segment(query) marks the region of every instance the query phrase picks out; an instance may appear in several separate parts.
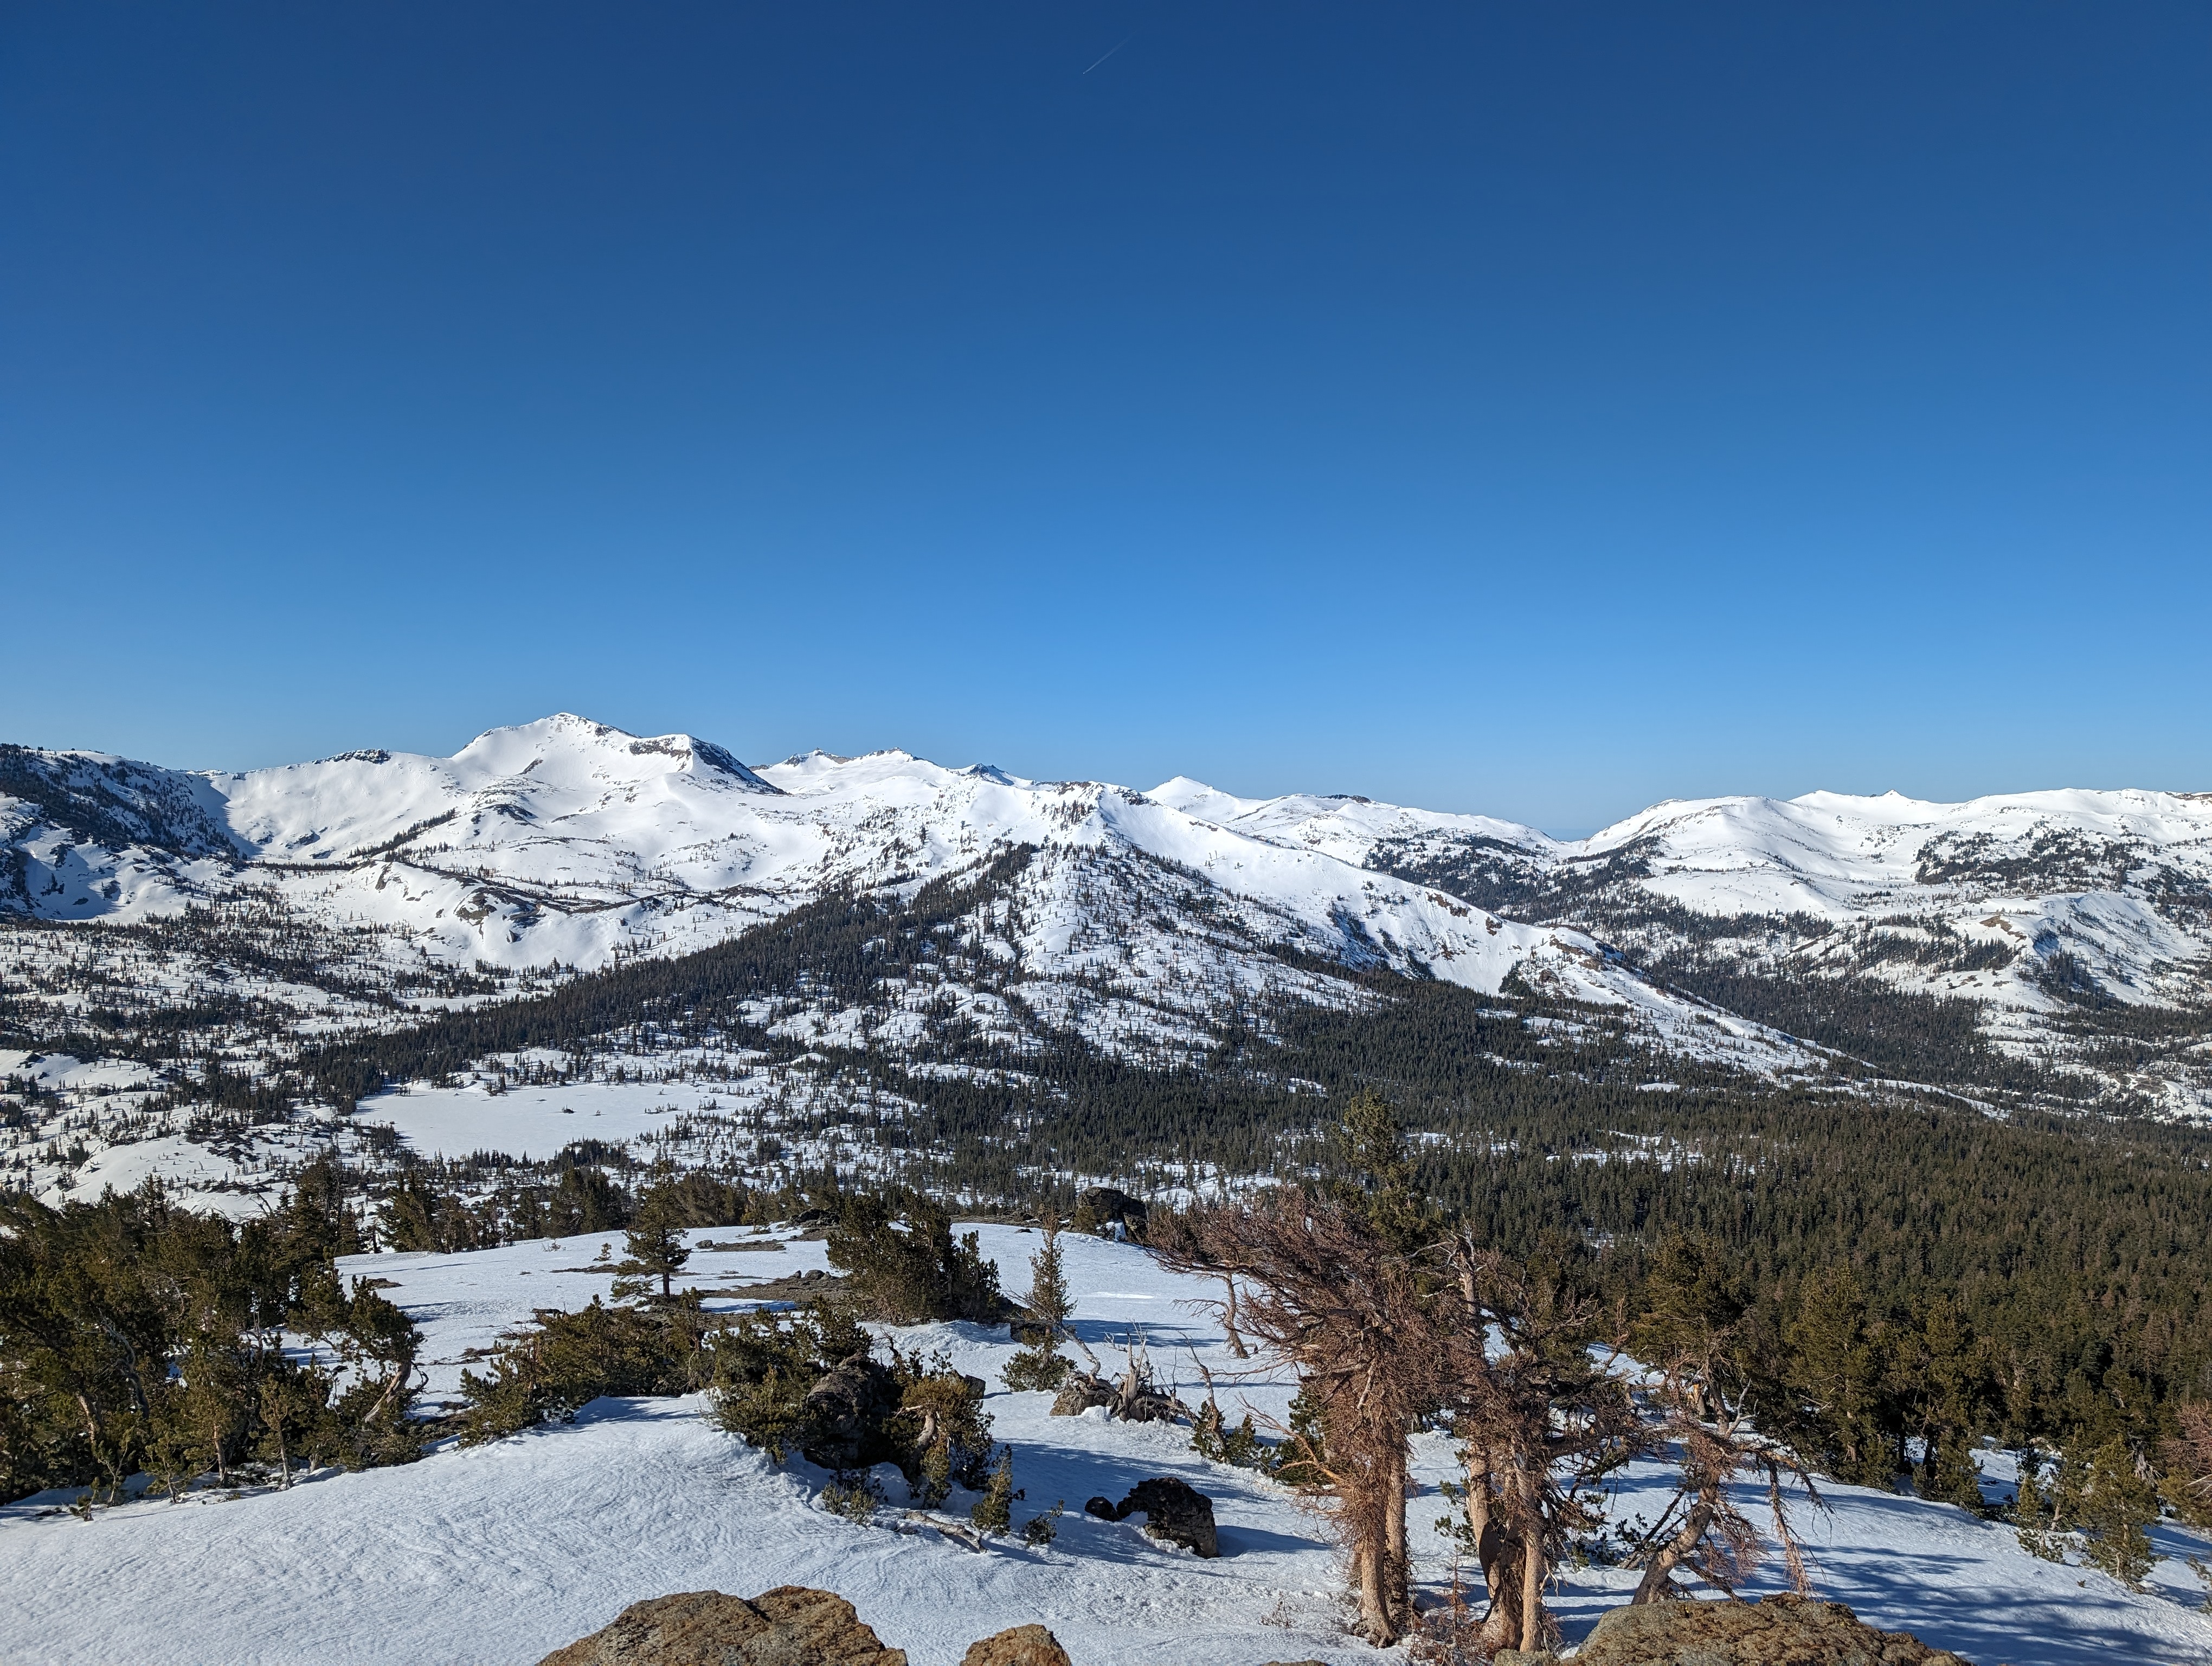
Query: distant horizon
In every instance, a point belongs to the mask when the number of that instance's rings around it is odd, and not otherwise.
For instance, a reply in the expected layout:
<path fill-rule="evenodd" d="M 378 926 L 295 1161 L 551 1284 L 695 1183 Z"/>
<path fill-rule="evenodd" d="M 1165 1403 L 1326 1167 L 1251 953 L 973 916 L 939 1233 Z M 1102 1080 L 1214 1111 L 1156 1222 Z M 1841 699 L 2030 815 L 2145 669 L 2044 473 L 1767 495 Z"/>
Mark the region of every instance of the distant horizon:
<path fill-rule="evenodd" d="M 241 765 L 188 763 L 98 746 L 29 740 L 0 734 L 0 745 L 27 745 L 47 751 L 93 752 L 186 773 L 240 774 L 334 759 L 352 752 L 374 750 L 437 759 L 452 759 L 477 740 L 495 732 L 526 727 L 566 714 L 639 740 L 681 736 L 723 748 L 750 770 L 768 769 L 816 752 L 846 759 L 898 753 L 943 769 L 998 768 L 1024 781 L 1091 781 L 1146 793 L 1181 777 L 1197 781 L 1229 796 L 1256 802 L 1286 797 L 1354 798 L 1440 813 L 1484 816 L 1534 829 L 1560 842 L 1577 842 L 1646 812 L 1670 804 L 1739 799 L 1791 802 L 1820 793 L 1871 800 L 1895 792 L 1910 801 L 1939 806 L 1958 806 L 1995 798 L 2069 792 L 2106 793 L 2146 792 L 2187 797 L 2204 795 L 2203 789 L 2152 786 L 2140 782 L 2101 786 L 2072 782 L 2016 785 L 1953 797 L 1931 797 L 1892 788 L 1853 793 L 1822 785 L 1790 792 L 1729 791 L 1667 793 L 1638 803 L 1601 822 L 1554 825 L 1516 815 L 1494 805 L 1437 803 L 1352 787 L 1290 785 L 1273 791 L 1244 791 L 1201 772 L 1183 769 L 1131 780 L 1093 772 L 1031 772 L 993 757 L 945 757 L 892 743 L 850 750 L 824 746 L 801 746 L 753 757 L 743 747 L 696 727 L 634 728 L 564 708 L 534 718 L 475 729 L 462 741 L 442 750 L 374 740 Z"/>

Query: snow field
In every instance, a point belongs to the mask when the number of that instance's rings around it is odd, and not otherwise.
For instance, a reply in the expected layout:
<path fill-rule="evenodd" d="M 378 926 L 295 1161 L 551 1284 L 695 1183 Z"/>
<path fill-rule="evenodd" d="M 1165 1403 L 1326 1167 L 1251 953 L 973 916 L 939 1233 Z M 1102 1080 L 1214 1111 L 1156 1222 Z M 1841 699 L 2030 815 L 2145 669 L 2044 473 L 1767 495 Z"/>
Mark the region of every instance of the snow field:
<path fill-rule="evenodd" d="M 896 1333 L 991 1383 L 995 1434 L 1014 1448 L 1018 1523 L 1065 1499 L 1057 1542 L 1042 1552 L 1003 1541 L 978 1554 L 904 1518 L 899 1483 L 876 1527 L 854 1526 L 818 1507 L 823 1475 L 801 1462 L 781 1470 L 705 1422 L 698 1399 L 595 1402 L 575 1422 L 394 1469 L 321 1477 L 285 1493 L 128 1505 L 80 1523 L 44 1497 L 0 1511 L 0 1659 L 33 1664 L 157 1658 L 185 1665 L 525 1666 L 647 1596 L 708 1587 L 747 1596 L 786 1582 L 836 1590 L 917 1666 L 951 1666 L 975 1638 L 1032 1620 L 1053 1627 L 1079 1666 L 1146 1666 L 1194 1658 L 1224 1666 L 1316 1657 L 1339 1665 L 1382 1657 L 1342 1635 L 1341 1564 L 1321 1517 L 1271 1482 L 1198 1459 L 1182 1428 L 1049 1417 L 1048 1395 L 1006 1393 L 997 1375 L 1013 1348 L 1003 1332 L 938 1324 Z M 2161 1562 L 2152 1594 L 2130 1593 L 2100 1574 L 2029 1558 L 2008 1529 L 1921 1500 L 1837 1487 L 1830 1516 L 1800 1510 L 1821 1592 L 1882 1627 L 1907 1628 L 1984 1666 L 2177 1665 L 2212 1660 L 2212 1621 L 2193 1610 L 2199 1590 L 2178 1561 Z M 580 1306 L 606 1285 L 591 1264 L 610 1234 L 461 1254 L 349 1257 L 347 1274 L 382 1278 L 423 1328 L 434 1400 L 457 1388 L 462 1358 L 544 1306 Z M 1291 1385 L 1267 1372 L 1241 1383 L 1216 1323 L 1187 1304 L 1212 1293 L 1203 1283 L 1164 1274 L 1133 1246 L 1064 1239 L 1079 1334 L 1110 1368 L 1127 1336 L 1141 1332 L 1158 1374 L 1198 1398 L 1196 1354 L 1216 1375 L 1232 1419 L 1241 1399 L 1279 1415 Z M 1224 1555 L 1206 1562 L 1079 1513 L 1083 1500 L 1158 1474 L 1180 1476 L 1213 1497 Z M 1425 1597 L 1449 1585 L 1450 1547 L 1430 1525 L 1448 1506 L 1435 1488 L 1453 1472 L 1448 1441 L 1420 1439 L 1410 1517 Z M 819 1243 L 788 1242 L 781 1251 L 697 1253 L 686 1281 L 718 1291 L 825 1264 Z M 1594 1567 L 1566 1572 L 1556 1598 L 1572 1637 L 1625 1596 L 1633 1574 Z M 1620 1478 L 1616 1516 L 1656 1515 L 1668 1487 L 1665 1466 L 1643 1462 Z M 1025 1289 L 1036 1233 L 978 1228 L 1010 1292 Z M 2166 1530 L 2161 1551 L 2201 1554 L 2201 1541 Z M 714 1228 L 692 1236 L 720 1243 L 754 1235 Z M 1749 1487 L 1740 1502 L 1756 1522 L 1764 1505 Z"/>

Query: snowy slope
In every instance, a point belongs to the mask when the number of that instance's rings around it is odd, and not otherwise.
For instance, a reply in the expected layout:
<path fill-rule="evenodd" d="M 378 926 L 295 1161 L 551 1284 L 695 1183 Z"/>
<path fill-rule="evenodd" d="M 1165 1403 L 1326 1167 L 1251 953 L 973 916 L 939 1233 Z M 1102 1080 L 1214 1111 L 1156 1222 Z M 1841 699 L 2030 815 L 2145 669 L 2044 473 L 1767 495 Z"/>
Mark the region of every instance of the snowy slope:
<path fill-rule="evenodd" d="M 1373 867 L 1413 868 L 1489 852 L 1531 885 L 1547 878 L 1617 880 L 1708 917 L 1800 914 L 1835 925 L 1875 921 L 1903 912 L 1942 920 L 1971 940 L 2027 944 L 2056 935 L 2094 958 L 2120 1000 L 2203 998 L 2202 962 L 2212 945 L 2205 927 L 2212 892 L 2212 793 L 2061 791 L 1991 797 L 1954 804 L 1817 792 L 1790 800 L 1743 797 L 1661 803 L 1577 842 L 1562 842 L 1510 823 L 1340 799 L 1237 800 L 1180 777 L 1156 794 L 1232 828 Z"/>
<path fill-rule="evenodd" d="M 975 1639 L 1020 1622 L 1048 1624 L 1080 1666 L 1138 1666 L 1198 1658 L 1228 1666 L 1314 1657 L 1340 1664 L 1387 1658 L 1345 1636 L 1341 1561 L 1322 1519 L 1272 1483 L 1198 1459 L 1182 1428 L 1048 1417 L 1047 1395 L 1003 1391 L 998 1374 L 1012 1350 L 1004 1333 L 947 1324 L 904 1333 L 993 1384 L 987 1408 L 1014 1454 L 1018 1521 L 1065 1499 L 1059 1539 L 1042 1552 L 1002 1541 L 979 1554 L 886 1511 L 873 1527 L 851 1524 L 819 1507 L 823 1476 L 801 1462 L 781 1471 L 704 1422 L 697 1400 L 598 1401 L 576 1422 L 396 1469 L 320 1476 L 290 1491 L 124 1505 L 81 1523 L 42 1496 L 0 1511 L 0 1657 L 27 1666 L 147 1658 L 192 1666 L 525 1666 L 646 1596 L 711 1587 L 748 1596 L 786 1581 L 834 1589 L 918 1666 L 952 1666 Z M 1984 1666 L 2083 1666 L 2108 1662 L 2179 1666 L 2212 1660 L 2212 1630 L 2179 1556 L 2204 1553 L 2201 1540 L 2166 1530 L 2150 1591 L 2133 1594 L 2096 1572 L 2036 1561 L 2006 1529 L 1946 1506 L 1858 1488 L 1832 1488 L 1833 1514 L 1803 1516 L 1820 1591 L 1883 1628 L 1907 1628 Z M 456 1255 L 357 1257 L 346 1269 L 382 1277 L 424 1329 L 435 1398 L 450 1391 L 462 1356 L 543 1305 L 576 1306 L 605 1290 L 592 1237 Z M 1134 1247 L 1064 1240 L 1079 1335 L 1102 1354 L 1140 1330 L 1158 1369 L 1197 1394 L 1191 1349 L 1224 1378 L 1235 1370 L 1217 1326 L 1187 1304 L 1213 1292 L 1161 1271 Z M 1181 1476 L 1214 1498 L 1224 1555 L 1206 1562 L 1079 1512 L 1082 1500 L 1159 1474 Z M 1450 1507 L 1436 1489 L 1453 1471 L 1446 1443 L 1421 1438 L 1409 1509 L 1417 1579 L 1425 1601 L 1448 1588 L 1449 1549 L 1430 1524 Z M 702 1254 L 695 1266 L 701 1286 L 724 1289 L 822 1263 L 819 1244 L 793 1242 L 781 1253 Z M 1556 1599 L 1571 1638 L 1626 1595 L 1632 1572 L 1567 1569 Z M 1615 1518 L 1656 1514 L 1668 1471 L 1642 1462 L 1619 1475 Z M 1023 1286 L 1036 1236 L 987 1225 L 981 1235 L 1010 1287 Z M 1265 1371 L 1224 1398 L 1279 1414 L 1291 1385 Z"/>

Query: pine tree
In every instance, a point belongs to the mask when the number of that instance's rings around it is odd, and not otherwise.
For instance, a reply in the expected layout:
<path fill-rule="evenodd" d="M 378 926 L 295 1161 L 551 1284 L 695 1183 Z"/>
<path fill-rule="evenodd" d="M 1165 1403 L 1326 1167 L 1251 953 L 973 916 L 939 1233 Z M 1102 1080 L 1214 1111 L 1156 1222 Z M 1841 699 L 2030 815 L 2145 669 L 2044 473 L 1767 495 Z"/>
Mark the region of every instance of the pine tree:
<path fill-rule="evenodd" d="M 1419 1245 L 1431 1222 L 1395 1109 L 1378 1093 L 1364 1089 L 1348 1100 L 1330 1142 L 1331 1195 L 1348 1213 L 1359 1216 L 1382 1241 L 1404 1252 Z"/>
<path fill-rule="evenodd" d="M 1043 1335 L 1016 1354 L 1002 1373 L 1009 1388 L 1019 1390 L 1058 1389 L 1072 1366 L 1057 1348 L 1073 1307 L 1064 1275 L 1057 1223 L 1048 1218 L 1042 1227 L 1043 1244 L 1030 1260 L 1031 1284 L 1023 1303 L 1043 1326 Z"/>
<path fill-rule="evenodd" d="M 663 1304 L 672 1298 L 672 1278 L 684 1268 L 691 1254 L 684 1240 L 674 1166 L 665 1157 L 657 1163 L 649 1183 L 642 1192 L 634 1219 L 625 1232 L 625 1258 L 616 1265 L 612 1292 L 617 1299 L 654 1297 L 653 1282 L 658 1280 L 658 1298 Z"/>
<path fill-rule="evenodd" d="M 1800 1292 L 1797 1316 L 1786 1332 L 1790 1351 L 1790 1385 L 1802 1405 L 1809 1408 L 1808 1428 L 1802 1431 L 1826 1468 L 1838 1479 L 1850 1483 L 1887 1487 L 1894 1484 L 1894 1455 L 1877 1419 L 1883 1373 L 1881 1349 L 1870 1329 L 1867 1298 L 1856 1275 L 1847 1268 L 1830 1268 L 1814 1274 Z"/>
<path fill-rule="evenodd" d="M 2159 1518 L 2159 1499 L 2154 1483 L 2145 1477 L 2123 1437 L 2114 1435 L 2094 1449 L 2069 1450 L 2061 1461 L 2053 1485 L 2040 1485 L 2033 1452 L 2023 1456 L 2016 1514 L 2018 1535 L 2024 1547 L 2045 1560 L 2062 1562 L 2068 1548 L 2078 1550 L 2087 1561 L 2133 1588 L 2139 1588 L 2156 1560 L 2144 1528 Z"/>
<path fill-rule="evenodd" d="M 2062 1475 L 2062 1492 L 2066 1494 L 2071 1523 L 2083 1535 L 2083 1553 L 2093 1564 L 2132 1588 L 2140 1588 L 2156 1560 L 2144 1528 L 2159 1518 L 2159 1502 L 2154 1485 L 2142 1475 L 2124 1439 L 2117 1435 L 2095 1450 L 2072 1475 Z"/>
<path fill-rule="evenodd" d="M 989 1535 L 1006 1532 L 1011 1528 L 1011 1507 L 1014 1496 L 1012 1448 L 1002 1447 L 1000 1460 L 992 1471 L 982 1496 L 970 1511 L 970 1520 L 980 1533 Z"/>

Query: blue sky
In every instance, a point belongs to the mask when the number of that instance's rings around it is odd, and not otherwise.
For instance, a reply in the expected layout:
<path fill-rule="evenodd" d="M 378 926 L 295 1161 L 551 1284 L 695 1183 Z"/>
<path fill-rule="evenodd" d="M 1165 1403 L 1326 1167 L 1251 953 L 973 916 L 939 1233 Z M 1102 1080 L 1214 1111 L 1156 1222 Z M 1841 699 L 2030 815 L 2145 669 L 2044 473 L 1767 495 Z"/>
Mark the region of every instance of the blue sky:
<path fill-rule="evenodd" d="M 1587 829 L 1660 797 L 1829 788 L 1948 797 L 2050 784 L 2212 788 L 2212 14 L 2199 5 L 616 6 L 10 6 L 0 38 L 0 738 L 235 768 L 373 745 L 449 752 L 481 728 L 568 708 L 639 731 L 694 730 L 754 758 L 890 745 L 1040 776 L 1202 777 L 1237 793 L 1338 790 Z"/>

